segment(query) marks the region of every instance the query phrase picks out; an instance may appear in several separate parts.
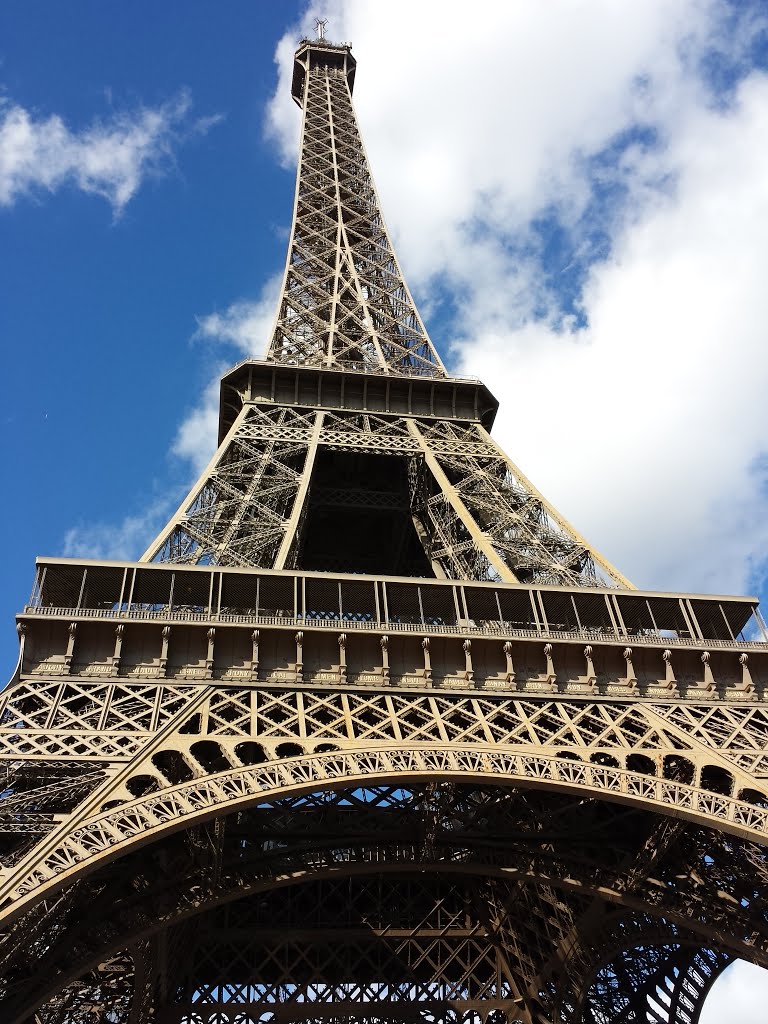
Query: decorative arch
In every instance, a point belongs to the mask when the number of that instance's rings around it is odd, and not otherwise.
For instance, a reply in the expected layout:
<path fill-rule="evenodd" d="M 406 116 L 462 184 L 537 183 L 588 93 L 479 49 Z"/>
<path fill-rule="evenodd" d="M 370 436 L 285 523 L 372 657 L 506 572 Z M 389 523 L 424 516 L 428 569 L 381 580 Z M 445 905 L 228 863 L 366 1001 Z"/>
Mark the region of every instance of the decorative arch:
<path fill-rule="evenodd" d="M 576 897 L 576 906 L 586 898 L 621 902 L 623 912 L 629 915 L 671 914 L 670 919 L 677 929 L 687 927 L 686 911 L 690 896 L 696 893 L 695 885 L 689 892 L 679 891 L 677 901 L 658 903 L 658 891 L 611 885 L 610 880 L 616 865 L 607 860 L 602 878 L 587 864 L 580 866 L 578 860 L 569 864 L 556 852 L 548 854 L 540 850 L 534 863 L 524 856 L 522 862 L 506 849 L 495 864 L 487 859 L 488 851 L 479 850 L 468 859 L 456 858 L 456 852 L 461 853 L 462 839 L 457 837 L 455 852 L 401 849 L 404 842 L 391 839 L 398 833 L 390 831 L 378 850 L 364 851 L 357 863 L 335 861 L 335 848 L 328 848 L 326 858 L 318 857 L 319 846 L 304 848 L 292 859 L 281 849 L 274 850 L 274 862 L 267 872 L 257 873 L 264 866 L 258 864 L 249 889 L 241 868 L 230 874 L 225 863 L 223 881 L 232 886 L 229 892 L 210 890 L 212 875 L 204 872 L 195 883 L 181 876 L 178 881 L 179 891 L 184 891 L 187 902 L 179 905 L 177 918 L 172 921 L 170 912 L 150 895 L 143 914 L 145 922 L 159 921 L 159 931 L 186 915 L 187 919 L 210 910 L 214 901 L 235 902 L 249 891 L 256 894 L 312 883 L 323 877 L 363 877 L 388 872 L 394 875 L 416 875 L 426 870 L 427 875 L 449 874 L 480 878 L 537 892 L 542 888 L 569 894 L 569 901 Z M 486 774 L 479 786 L 467 777 L 437 780 L 435 776 L 407 781 L 402 775 L 386 787 L 380 779 L 369 779 L 363 785 L 371 793 L 388 788 L 399 793 L 401 786 L 427 794 L 428 808 L 435 808 L 452 793 L 460 796 L 461 792 L 499 794 L 507 788 L 509 807 L 518 809 L 521 803 L 531 806 L 531 814 L 539 815 L 543 809 L 568 807 L 579 820 L 586 810 L 577 796 L 583 791 L 562 787 L 556 795 L 554 786 L 527 787 L 528 796 L 511 792 L 502 781 Z M 263 806 L 285 808 L 281 812 L 292 816 L 297 808 L 309 805 L 321 810 L 325 805 L 324 794 L 345 805 L 351 790 L 341 787 L 310 788 L 294 789 L 294 797 L 285 797 L 285 787 L 270 803 L 265 793 L 260 803 L 242 812 L 243 802 L 229 803 L 225 808 L 234 810 L 233 823 L 244 821 L 242 815 L 259 815 Z M 709 935 L 722 934 L 723 916 L 717 917 L 721 908 L 716 897 L 721 878 L 713 876 L 706 881 L 711 898 L 709 910 L 700 909 L 703 918 L 709 918 Z M 149 931 L 130 931 L 125 905 L 118 902 L 114 904 L 115 920 L 119 925 L 114 932 L 115 939 L 139 943 L 151 938 Z M 107 874 L 96 872 L 87 884 L 98 888 L 106 878 L 132 877 L 129 859 L 125 859 Z M 614 802 L 589 801 L 599 821 L 615 821 L 615 815 L 626 813 Z M 714 851 L 718 836 L 708 828 L 695 827 L 686 834 L 686 843 L 691 844 L 696 833 L 701 833 L 700 849 Z M 730 920 L 735 952 L 749 956 L 747 949 L 738 949 L 737 936 L 750 934 L 746 912 L 740 921 Z M 79 936 L 66 937 L 60 948 L 78 945 L 89 932 L 87 921 Z M 663 820 L 665 829 L 680 837 L 682 824 L 667 816 Z M 193 832 L 201 832 L 200 816 L 189 816 L 184 823 Z M 219 817 L 203 826 L 211 837 L 223 819 L 220 806 Z M 166 829 L 160 833 L 168 842 L 178 843 L 177 830 Z M 693 942 L 703 945 L 709 940 L 705 929 Z M 655 808 L 646 808 L 645 821 L 653 822 Z M 133 856 L 134 866 L 146 855 L 138 850 Z M 109 955 L 113 948 L 102 946 L 99 959 Z M 158 896 L 163 890 L 166 880 L 160 879 L 156 886 Z M 758 846 L 751 846 L 751 856 L 760 856 Z M 77 889 L 79 876 L 72 876 L 73 890 Z M 94 965 L 80 961 L 79 967 L 85 969 Z M 728 838 L 722 837 L 726 848 L 732 843 Z M 64 979 L 58 969 L 51 975 Z M 201 847 L 205 845 L 205 835 L 200 835 Z M 73 966 L 76 976 L 82 976 L 81 971 Z M 768 954 L 768 943 L 762 953 Z M 450 830 L 444 835 L 450 840 Z"/>
<path fill-rule="evenodd" d="M 106 861 L 168 833 L 254 803 L 284 796 L 371 782 L 474 782 L 526 788 L 547 787 L 560 792 L 578 791 L 598 799 L 617 802 L 711 827 L 768 846 L 768 808 L 672 779 L 554 754 L 476 746 L 411 744 L 407 746 L 381 745 L 298 756 L 188 779 L 160 791 L 147 793 L 128 803 L 110 807 L 81 822 L 74 830 L 53 834 L 43 855 L 38 852 L 33 870 L 21 870 L 8 886 L 6 906 L 0 918 L 12 919 L 30 903 Z"/>

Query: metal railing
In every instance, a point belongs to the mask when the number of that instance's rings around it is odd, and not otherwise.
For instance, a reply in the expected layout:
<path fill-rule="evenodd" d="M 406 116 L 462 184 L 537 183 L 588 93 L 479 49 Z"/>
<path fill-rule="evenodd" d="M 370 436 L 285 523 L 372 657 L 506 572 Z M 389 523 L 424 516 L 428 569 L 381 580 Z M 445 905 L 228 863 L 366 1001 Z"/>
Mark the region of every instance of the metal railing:
<path fill-rule="evenodd" d="M 501 621 L 463 622 L 452 624 L 441 622 L 363 619 L 342 615 L 257 615 L 238 613 L 158 609 L 100 609 L 26 605 L 23 615 L 64 618 L 75 620 L 90 619 L 102 620 L 165 621 L 185 623 L 272 626 L 302 629 L 311 628 L 353 630 L 382 633 L 395 632 L 460 636 L 482 636 L 569 642 L 641 644 L 659 647 L 682 646 L 701 650 L 709 646 L 732 650 L 768 650 L 768 643 L 760 641 L 730 640 L 664 635 L 650 631 L 639 633 L 621 633 L 609 628 L 559 630 L 551 628 L 530 628 Z"/>
<path fill-rule="evenodd" d="M 346 373 L 368 374 L 386 379 L 403 377 L 429 379 L 443 382 L 478 385 L 482 384 L 481 378 L 474 376 L 456 376 L 447 372 L 442 372 L 439 366 L 435 365 L 434 372 L 431 367 L 400 367 L 394 372 L 384 372 L 378 365 L 362 366 L 358 363 L 347 362 L 336 360 L 331 364 L 291 361 L 287 359 L 266 358 L 259 360 L 249 357 L 238 362 L 224 372 L 223 376 L 227 376 L 241 368 L 255 362 L 272 366 L 291 367 L 295 369 L 342 371 Z"/>

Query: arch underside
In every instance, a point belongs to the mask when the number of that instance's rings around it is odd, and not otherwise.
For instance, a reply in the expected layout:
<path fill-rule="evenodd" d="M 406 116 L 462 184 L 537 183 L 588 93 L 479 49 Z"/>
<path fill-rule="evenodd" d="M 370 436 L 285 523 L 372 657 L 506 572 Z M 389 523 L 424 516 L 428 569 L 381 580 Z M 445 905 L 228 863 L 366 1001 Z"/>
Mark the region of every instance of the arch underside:
<path fill-rule="evenodd" d="M 81 874 L 15 921 L 2 944 L 5 1020 L 22 1022 L 166 1021 L 170 1024 L 247 1024 L 251 1021 L 358 1020 L 491 1020 L 596 1024 L 600 1021 L 693 1024 L 712 979 L 736 955 L 768 965 L 765 911 L 768 883 L 762 846 L 714 827 L 577 792 L 446 777 L 329 787 L 266 799 L 190 821 Z"/>

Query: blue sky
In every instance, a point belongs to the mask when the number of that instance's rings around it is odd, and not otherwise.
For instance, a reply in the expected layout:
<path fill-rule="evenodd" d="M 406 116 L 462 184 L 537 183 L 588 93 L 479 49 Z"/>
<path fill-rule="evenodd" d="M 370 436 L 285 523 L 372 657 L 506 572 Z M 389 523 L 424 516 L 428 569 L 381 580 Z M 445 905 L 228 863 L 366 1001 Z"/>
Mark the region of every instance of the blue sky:
<path fill-rule="evenodd" d="M 62 552 L 67 530 L 92 523 L 119 524 L 127 514 L 139 516 L 170 491 L 176 499 L 190 472 L 167 454 L 179 424 L 213 374 L 212 358 L 204 345 L 195 342 L 196 319 L 255 292 L 282 264 L 293 189 L 292 174 L 280 167 L 263 133 L 264 102 L 275 84 L 274 48 L 296 5 L 233 3 L 214 8 L 204 3 L 177 5 L 79 3 L 73 6 L 23 1 L 0 6 L 0 78 L 6 123 L 14 108 L 22 108 L 38 126 L 57 116 L 73 136 L 118 134 L 117 146 L 147 111 L 163 111 L 168 124 L 134 193 L 123 207 L 78 186 L 70 173 L 53 190 L 33 183 L 0 206 L 2 304 L 0 326 L 7 363 L 3 379 L 3 474 L 10 487 L 3 511 L 7 543 L 2 591 L 6 666 L 12 649 L 11 618 L 28 594 L 35 554 Z"/>
<path fill-rule="evenodd" d="M 335 0 L 324 2 L 130 3 L 5 0 L 0 11 L 0 329 L 6 361 L 2 384 L 4 573 L 0 598 L 5 672 L 16 658 L 13 616 L 30 593 L 35 555 L 139 556 L 210 454 L 214 438 L 216 377 L 222 368 L 265 347 L 290 226 L 298 116 L 287 91 L 291 51 L 316 14 L 329 16 L 331 38 L 351 40 L 359 63 L 355 104 L 401 262 L 436 343 L 452 369 L 483 376 L 503 402 L 496 433 L 514 460 L 596 546 L 642 587 L 724 592 L 765 590 L 767 526 L 768 269 L 768 15 L 759 0 L 559 0 L 480 3 Z M 726 1003 L 742 1024 L 758 1021 L 757 981 L 733 975 Z"/>

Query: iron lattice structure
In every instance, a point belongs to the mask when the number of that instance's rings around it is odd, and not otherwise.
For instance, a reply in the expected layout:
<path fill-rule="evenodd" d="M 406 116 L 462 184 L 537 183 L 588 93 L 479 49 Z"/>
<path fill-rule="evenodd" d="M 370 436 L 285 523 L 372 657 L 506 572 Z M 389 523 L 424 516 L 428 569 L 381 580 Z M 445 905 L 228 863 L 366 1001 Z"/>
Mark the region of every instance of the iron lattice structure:
<path fill-rule="evenodd" d="M 221 445 L 210 465 L 143 558 L 175 562 L 224 564 L 283 569 L 299 565 L 465 579 L 631 586 L 628 581 L 580 537 L 500 450 L 487 432 L 497 408 L 494 398 L 475 382 L 448 377 L 421 320 L 401 272 L 383 220 L 352 105 L 355 63 L 348 48 L 306 42 L 296 54 L 293 94 L 304 112 L 292 231 L 280 303 L 265 365 L 248 360 L 222 379 Z M 370 551 L 371 511 L 392 535 L 387 552 Z M 366 532 L 341 520 L 338 511 L 366 510 Z M 347 551 L 352 535 L 360 535 L 359 550 Z M 367 476 L 364 487 L 350 485 Z"/>
<path fill-rule="evenodd" d="M 220 449 L 177 513 L 138 563 L 39 559 L 32 597 L 18 618 L 20 653 L 16 674 L 0 703 L 0 998 L 3 1020 L 19 1024 L 236 1024 L 338 1021 L 508 1024 L 695 1024 L 711 982 L 735 956 L 768 966 L 768 638 L 754 598 L 638 592 L 561 518 L 489 437 L 497 402 L 482 384 L 447 375 L 414 307 L 383 223 L 352 108 L 353 59 L 349 47 L 305 40 L 297 50 L 293 91 L 304 115 L 293 227 L 284 284 L 267 359 L 237 366 L 222 379 Z"/>

